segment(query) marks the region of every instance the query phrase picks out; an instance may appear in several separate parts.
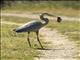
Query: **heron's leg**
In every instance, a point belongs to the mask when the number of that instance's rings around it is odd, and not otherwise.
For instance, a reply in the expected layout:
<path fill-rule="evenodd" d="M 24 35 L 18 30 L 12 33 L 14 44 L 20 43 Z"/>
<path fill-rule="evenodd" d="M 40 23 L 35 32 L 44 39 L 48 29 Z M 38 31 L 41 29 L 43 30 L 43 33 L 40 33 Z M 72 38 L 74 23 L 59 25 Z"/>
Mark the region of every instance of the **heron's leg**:
<path fill-rule="evenodd" d="M 30 48 L 31 46 L 31 45 L 29 37 L 30 32 L 28 32 L 28 38 L 27 38 Z"/>
<path fill-rule="evenodd" d="M 43 47 L 39 39 L 39 31 L 36 32 L 37 38 L 37 39 L 41 47 L 43 48 Z"/>

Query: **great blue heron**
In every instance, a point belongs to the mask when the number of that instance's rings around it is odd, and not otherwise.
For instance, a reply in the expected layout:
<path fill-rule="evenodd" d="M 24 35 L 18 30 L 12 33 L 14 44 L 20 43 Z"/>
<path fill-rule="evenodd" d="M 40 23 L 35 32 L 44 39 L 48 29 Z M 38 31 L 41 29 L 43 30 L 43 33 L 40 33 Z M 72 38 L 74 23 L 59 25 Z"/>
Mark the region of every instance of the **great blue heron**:
<path fill-rule="evenodd" d="M 39 32 L 40 28 L 41 28 L 47 24 L 48 24 L 49 21 L 48 18 L 45 18 L 44 15 L 51 16 L 55 17 L 56 16 L 46 13 L 42 13 L 40 16 L 40 18 L 41 20 L 32 21 L 25 24 L 13 30 L 14 31 L 18 33 L 23 32 L 28 32 L 28 38 L 27 38 L 30 48 L 31 46 L 31 42 L 30 44 L 29 36 L 30 32 L 36 32 L 37 38 L 38 41 L 41 47 L 43 48 L 43 47 L 39 39 Z M 61 22 L 62 19 L 59 17 L 57 17 L 57 22 Z"/>

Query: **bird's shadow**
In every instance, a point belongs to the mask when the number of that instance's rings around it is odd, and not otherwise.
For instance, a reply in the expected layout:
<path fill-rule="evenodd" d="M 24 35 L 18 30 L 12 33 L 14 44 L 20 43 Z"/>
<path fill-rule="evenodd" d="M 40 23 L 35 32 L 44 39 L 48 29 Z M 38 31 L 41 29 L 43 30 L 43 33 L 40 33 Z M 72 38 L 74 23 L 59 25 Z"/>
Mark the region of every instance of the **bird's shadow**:
<path fill-rule="evenodd" d="M 51 50 L 53 49 L 47 48 L 35 48 L 33 49 L 40 50 Z"/>

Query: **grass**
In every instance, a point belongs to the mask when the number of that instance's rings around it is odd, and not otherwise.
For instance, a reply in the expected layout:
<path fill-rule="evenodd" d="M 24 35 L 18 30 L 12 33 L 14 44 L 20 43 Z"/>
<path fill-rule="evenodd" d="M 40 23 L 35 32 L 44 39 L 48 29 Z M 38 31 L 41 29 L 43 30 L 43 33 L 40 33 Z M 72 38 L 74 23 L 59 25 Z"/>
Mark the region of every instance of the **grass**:
<path fill-rule="evenodd" d="M 32 20 L 28 18 L 22 18 L 14 16 L 7 16 L 9 17 L 5 16 L 2 16 L 2 21 L 6 21 L 18 23 L 24 23 L 30 21 Z M 12 18 L 11 19 L 11 17 L 12 17 Z"/>
<path fill-rule="evenodd" d="M 80 35 L 80 22 L 75 20 L 75 21 L 63 21 L 61 23 L 58 23 L 54 21 L 51 20 L 49 23 L 46 27 L 52 28 L 52 29 L 56 29 L 59 30 L 61 33 L 69 36 L 69 38 L 72 38 L 72 40 L 74 40 L 74 41 L 79 41 L 80 38 L 79 36 Z M 29 18 L 11 17 L 11 16 L 9 16 L 7 17 L 7 16 L 2 16 L 2 21 L 10 21 L 10 22 L 15 22 L 15 23 L 25 23 L 25 22 L 31 21 L 32 19 L 29 19 Z M 13 28 L 15 28 L 15 26 Z M 12 18 L 14 18 L 12 19 Z M 5 30 L 5 29 L 4 29 Z M 79 43 L 79 42 L 78 42 Z M 79 45 L 79 44 L 78 45 Z"/>
<path fill-rule="evenodd" d="M 17 34 L 11 30 L 19 26 L 15 25 L 2 24 L 1 27 L 1 59 L 4 60 L 33 60 L 34 56 L 38 55 L 39 51 L 38 53 L 35 49 L 29 48 L 27 41 L 27 33 L 21 33 Z M 73 16 L 79 16 L 80 7 L 80 3 L 78 1 L 76 5 L 76 2 L 69 2 L 69 4 L 62 2 L 58 1 L 60 2 L 52 2 L 46 3 L 48 2 L 44 3 L 45 2 L 41 3 L 37 4 L 39 3 L 32 4 L 34 3 L 22 4 L 16 4 L 10 7 L 8 7 L 8 6 L 2 9 L 1 12 L 8 13 L 6 12 L 11 13 L 25 13 L 23 12 L 28 13 L 26 12 L 34 13 L 38 13 L 47 12 L 60 15 Z M 61 33 L 68 36 L 70 40 L 75 42 L 77 47 L 80 48 L 80 22 L 76 21 L 62 21 L 61 23 L 53 22 L 55 21 L 50 21 L 48 25 L 45 27 L 48 27 L 52 29 L 56 29 Z M 2 21 L 6 21 L 18 23 L 24 23 L 30 21 L 32 20 L 28 18 L 13 17 L 11 16 L 6 17 L 8 16 L 2 16 Z M 36 47 L 34 48 L 41 47 L 37 44 L 35 34 L 33 33 L 31 33 L 31 37 L 32 47 Z M 42 44 L 46 47 L 47 42 L 45 42 Z M 42 39 L 41 40 L 40 38 L 41 42 L 43 42 Z M 41 35 L 40 37 L 42 37 Z"/>
<path fill-rule="evenodd" d="M 80 47 L 80 22 L 78 21 L 63 21 L 60 23 L 55 22 L 51 21 L 50 22 L 46 27 L 53 28 L 51 29 L 56 29 L 63 34 L 68 36 L 70 40 L 75 42 L 77 45 L 77 47 Z"/>
<path fill-rule="evenodd" d="M 34 49 L 29 48 L 27 41 L 27 34 L 21 33 L 23 34 L 17 34 L 12 31 L 13 28 L 17 26 L 13 25 L 8 25 L 4 24 L 3 26 L 2 24 L 1 31 L 1 59 L 4 60 L 27 60 L 25 59 L 29 60 L 33 60 L 34 56 L 38 54 L 37 53 Z M 34 43 L 35 42 L 31 43 L 34 44 Z"/>
<path fill-rule="evenodd" d="M 19 3 L 17 0 L 15 3 L 16 4 L 11 4 L 11 10 L 12 9 L 16 8 L 15 9 L 17 10 L 18 7 L 21 11 L 21 7 L 22 8 L 24 8 L 22 10 L 26 10 L 24 9 L 28 10 L 33 10 L 38 8 L 39 10 L 43 8 L 54 8 L 52 7 L 56 8 L 60 8 L 61 7 L 66 8 L 79 9 L 80 9 L 80 3 L 79 5 L 80 1 L 44 1 L 36 2 L 38 1 L 34 2 L 31 2 L 25 1 L 25 3 L 21 2 L 23 3 Z M 10 8 L 9 6 L 7 6 L 3 9 L 7 8 Z M 7 2 L 8 2 L 8 1 L 7 0 Z M 12 3 L 13 3 L 13 2 L 12 1 Z M 15 7 L 15 6 L 16 6 L 17 7 Z M 26 7 L 26 8 L 25 9 L 25 7 Z M 31 9 L 31 8 L 32 8 L 33 9 Z"/>
<path fill-rule="evenodd" d="M 61 23 L 53 22 L 55 21 L 50 21 L 47 27 L 54 28 L 55 28 L 63 33 L 70 32 L 78 31 L 79 33 L 80 29 L 79 30 L 80 26 L 80 22 L 76 20 L 74 21 L 62 21 Z"/>
<path fill-rule="evenodd" d="M 22 33 L 18 34 L 12 31 L 14 27 L 15 28 L 18 26 L 14 25 L 2 24 L 1 27 L 1 60 L 33 60 L 34 56 L 37 56 L 38 54 L 38 53 L 35 49 L 29 48 L 29 46 L 27 40 L 27 33 Z M 35 35 L 31 34 L 32 38 L 31 39 L 32 47 L 36 47 L 34 48 L 41 47 L 39 45 L 33 46 L 38 42 L 35 42 Z M 6 18 L 6 20 L 7 20 L 7 19 Z M 12 21 L 13 21 L 13 20 L 12 19 Z"/>
<path fill-rule="evenodd" d="M 9 6 L 4 7 L 2 10 L 2 12 L 7 12 L 20 13 L 24 13 L 25 11 L 25 13 L 29 12 L 32 13 L 36 13 L 49 12 L 55 14 L 61 15 L 72 16 L 79 16 L 79 14 L 78 14 L 80 10 L 80 6 L 79 2 L 75 1 L 48 1 L 50 2 L 46 1 L 41 1 L 43 2 L 32 2 L 18 3 L 16 1 L 15 6 L 13 3 L 13 5 L 9 7 Z M 66 11 L 66 12 L 65 13 L 65 11 Z"/>
<path fill-rule="evenodd" d="M 27 40 L 27 33 L 18 33 L 18 34 L 14 32 L 13 33 L 13 29 L 18 27 L 18 25 L 6 24 L 2 23 L 1 26 L 1 60 L 33 60 L 35 56 L 39 56 L 37 55 L 41 53 L 39 52 L 34 48 L 40 48 L 40 46 L 36 38 L 36 34 L 32 33 L 29 35 L 31 36 L 30 39 L 32 47 L 31 49 L 29 46 Z M 2 21 L 2 22 L 7 21 L 8 22 L 21 23 L 25 23 L 26 21 L 26 23 L 32 19 L 25 18 L 15 17 L 7 16 L 3 16 L 1 17 Z M 41 41 L 43 46 L 46 47 L 46 43 L 47 45 L 48 43 L 43 41 L 43 36 L 40 35 L 40 41 Z"/>
<path fill-rule="evenodd" d="M 78 21 L 63 21 L 60 23 L 55 22 L 51 21 L 50 22 L 46 27 L 51 28 L 53 29 L 51 30 L 56 29 L 61 33 L 64 35 L 68 36 L 69 40 L 75 42 L 75 44 L 79 51 L 80 48 L 80 22 Z M 80 52 L 78 52 L 76 55 L 76 60 L 79 60 L 80 58 Z"/>

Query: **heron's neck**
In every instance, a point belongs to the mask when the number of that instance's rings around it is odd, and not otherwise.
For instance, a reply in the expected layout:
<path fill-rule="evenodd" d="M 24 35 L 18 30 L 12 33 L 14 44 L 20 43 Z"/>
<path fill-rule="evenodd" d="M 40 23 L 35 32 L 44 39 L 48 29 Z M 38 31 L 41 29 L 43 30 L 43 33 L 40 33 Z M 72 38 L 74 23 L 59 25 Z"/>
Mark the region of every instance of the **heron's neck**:
<path fill-rule="evenodd" d="M 48 24 L 49 20 L 43 16 L 45 15 L 43 13 L 40 17 L 40 19 L 44 21 L 45 22 L 44 25 Z"/>

